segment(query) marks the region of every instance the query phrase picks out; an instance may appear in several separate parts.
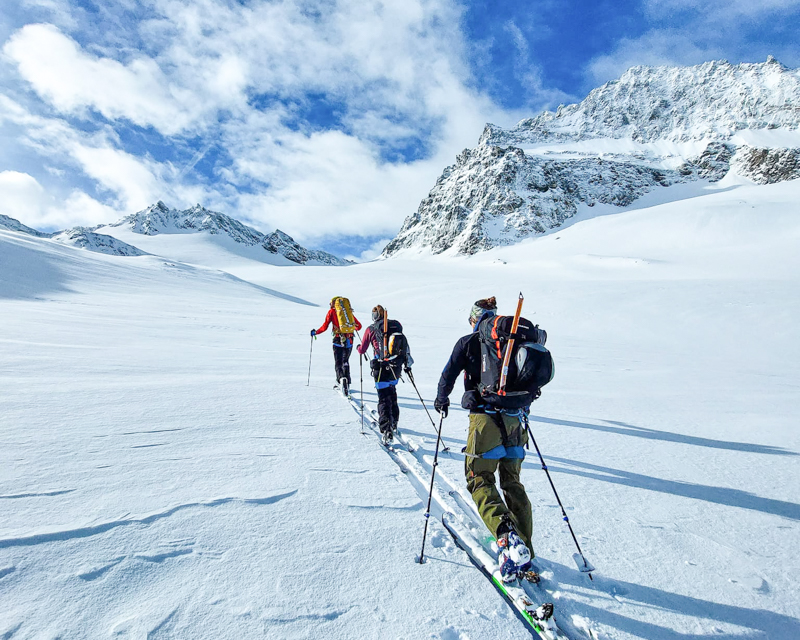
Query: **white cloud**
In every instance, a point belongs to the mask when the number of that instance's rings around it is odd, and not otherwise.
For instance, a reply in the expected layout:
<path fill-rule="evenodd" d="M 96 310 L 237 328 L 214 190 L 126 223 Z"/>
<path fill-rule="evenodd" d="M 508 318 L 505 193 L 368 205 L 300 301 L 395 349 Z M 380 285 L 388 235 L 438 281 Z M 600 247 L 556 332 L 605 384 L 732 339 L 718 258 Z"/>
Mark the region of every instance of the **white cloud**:
<path fill-rule="evenodd" d="M 141 209 L 161 198 L 167 198 L 174 193 L 169 185 L 169 177 L 176 172 L 171 165 L 161 165 L 145 158 L 139 158 L 115 147 L 112 135 L 105 131 L 93 134 L 84 133 L 70 126 L 63 120 L 33 115 L 19 104 L 0 94 L 0 124 L 6 121 L 25 127 L 25 135 L 19 141 L 29 145 L 50 161 L 62 161 L 80 169 L 82 174 L 94 180 L 101 189 L 111 192 L 114 208 L 131 211 Z M 58 170 L 48 164 L 46 171 L 53 173 Z"/>
<path fill-rule="evenodd" d="M 344 258 L 358 262 L 365 262 L 373 260 L 379 257 L 386 246 L 393 238 L 384 238 L 373 243 L 366 249 L 356 256 L 354 255 L 350 255 L 344 256 Z"/>
<path fill-rule="evenodd" d="M 91 226 L 119 218 L 120 212 L 99 202 L 80 190 L 73 190 L 66 200 L 60 201 L 45 190 L 37 180 L 28 174 L 14 171 L 2 171 L 0 175 L 0 191 L 3 195 L 0 205 L 0 213 L 16 219 L 30 227 L 38 229 L 59 229 L 78 225 Z"/>
<path fill-rule="evenodd" d="M 76 143 L 69 150 L 71 155 L 82 165 L 84 173 L 95 180 L 106 189 L 115 193 L 124 207 L 130 210 L 141 209 L 158 200 L 163 191 L 163 186 L 144 162 L 125 152 L 106 146 L 92 146 Z"/>
<path fill-rule="evenodd" d="M 25 173 L 14 171 L 2 171 L 0 175 L 0 191 L 3 195 L 0 199 L 0 213 L 22 221 L 35 219 L 47 201 L 47 196 L 44 190 L 35 178 Z"/>
<path fill-rule="evenodd" d="M 168 134 L 177 133 L 187 126 L 195 116 L 188 107 L 192 99 L 184 92 L 170 86 L 157 64 L 151 59 L 144 57 L 136 58 L 126 65 L 112 59 L 96 57 L 83 51 L 78 44 L 52 25 L 35 24 L 25 26 L 14 34 L 4 46 L 3 51 L 18 67 L 19 72 L 41 97 L 65 114 L 81 114 L 88 108 L 95 109 L 109 119 L 125 118 L 141 126 L 151 125 Z"/>
<path fill-rule="evenodd" d="M 277 158 L 267 149 L 258 148 L 241 163 L 239 173 L 248 172 L 275 186 L 262 194 L 240 196 L 239 207 L 241 212 L 272 227 L 279 227 L 300 241 L 330 235 L 379 234 L 396 231 L 403 219 L 417 208 L 421 197 L 431 186 L 443 166 L 429 162 L 402 164 L 381 164 L 367 144 L 336 130 L 306 136 L 299 134 L 282 137 L 272 149 L 283 151 Z"/>
<path fill-rule="evenodd" d="M 37 12 L 44 12 L 52 20 L 63 26 L 67 26 L 73 28 L 77 26 L 77 22 L 69 5 L 69 0 L 22 0 L 21 6 L 26 9 L 32 9 Z"/>
<path fill-rule="evenodd" d="M 692 37 L 679 31 L 671 30 L 653 30 L 636 39 L 624 39 L 619 42 L 613 52 L 593 59 L 587 67 L 587 71 L 594 84 L 598 85 L 616 78 L 634 65 L 661 66 L 692 65 L 723 57 L 721 50 L 711 45 L 701 45 L 696 43 Z"/>

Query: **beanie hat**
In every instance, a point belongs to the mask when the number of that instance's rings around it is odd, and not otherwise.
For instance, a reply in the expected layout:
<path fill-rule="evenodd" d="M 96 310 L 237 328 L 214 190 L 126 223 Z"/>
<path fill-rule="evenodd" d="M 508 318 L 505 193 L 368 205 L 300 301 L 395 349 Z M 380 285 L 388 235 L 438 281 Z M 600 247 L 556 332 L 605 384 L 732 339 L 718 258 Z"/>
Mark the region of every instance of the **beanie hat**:
<path fill-rule="evenodd" d="M 497 305 L 495 296 L 489 298 L 476 301 L 472 307 L 469 318 L 471 323 L 478 322 L 485 312 L 491 312 L 490 316 L 496 314 Z"/>

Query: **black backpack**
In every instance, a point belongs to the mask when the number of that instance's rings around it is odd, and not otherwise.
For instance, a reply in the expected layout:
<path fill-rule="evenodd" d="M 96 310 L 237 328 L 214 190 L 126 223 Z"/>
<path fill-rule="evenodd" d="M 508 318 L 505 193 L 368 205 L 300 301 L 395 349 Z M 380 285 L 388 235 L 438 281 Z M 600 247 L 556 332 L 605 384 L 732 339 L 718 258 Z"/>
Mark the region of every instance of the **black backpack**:
<path fill-rule="evenodd" d="M 528 406 L 540 395 L 540 390 L 554 378 L 554 364 L 551 354 L 544 346 L 547 336 L 545 331 L 524 318 L 520 318 L 516 334 L 511 334 L 513 316 L 492 316 L 481 321 L 477 330 L 481 347 L 481 369 L 478 390 L 484 403 L 503 409 L 517 409 Z M 499 388 L 503 361 L 508 343 L 513 336 L 514 341 L 504 393 L 499 393 Z"/>
<path fill-rule="evenodd" d="M 383 354 L 384 341 L 383 320 L 371 325 L 378 344 L 378 360 L 373 360 L 373 372 L 377 380 L 390 380 L 399 378 L 407 361 L 408 353 L 408 343 L 403 331 L 402 326 L 399 321 L 390 319 L 387 324 L 387 353 Z"/>

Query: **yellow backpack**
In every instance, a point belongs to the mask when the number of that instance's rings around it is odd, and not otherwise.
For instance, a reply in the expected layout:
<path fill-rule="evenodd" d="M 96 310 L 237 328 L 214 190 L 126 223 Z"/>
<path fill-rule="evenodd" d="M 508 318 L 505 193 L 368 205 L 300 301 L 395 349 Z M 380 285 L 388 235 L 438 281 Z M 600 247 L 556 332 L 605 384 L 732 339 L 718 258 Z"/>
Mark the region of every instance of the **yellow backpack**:
<path fill-rule="evenodd" d="M 345 297 L 337 296 L 332 299 L 339 326 L 338 333 L 351 334 L 356 331 L 355 317 L 352 311 L 349 299 Z"/>

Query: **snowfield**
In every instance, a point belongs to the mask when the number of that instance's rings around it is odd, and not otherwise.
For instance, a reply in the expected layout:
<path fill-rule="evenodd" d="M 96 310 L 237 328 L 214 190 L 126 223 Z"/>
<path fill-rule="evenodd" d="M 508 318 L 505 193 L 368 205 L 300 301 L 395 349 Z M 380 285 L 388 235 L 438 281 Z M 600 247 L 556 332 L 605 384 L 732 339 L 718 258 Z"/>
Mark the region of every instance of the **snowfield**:
<path fill-rule="evenodd" d="M 535 453 L 524 462 L 523 478 L 534 507 L 534 547 L 559 624 L 571 638 L 672 640 L 706 638 L 791 640 L 800 637 L 799 548 L 800 544 L 800 336 L 800 181 L 767 186 L 719 183 L 713 188 L 670 186 L 672 203 L 643 199 L 630 208 L 583 211 L 568 229 L 468 257 L 410 255 L 349 267 L 284 267 L 218 252 L 205 264 L 200 244 L 178 235 L 135 245 L 155 255 L 124 257 L 99 254 L 14 231 L 0 231 L 0 633 L 5 640 L 72 638 L 382 638 L 472 640 L 530 637 L 511 609 L 432 517 L 424 565 L 418 565 L 426 495 L 381 447 L 348 403 L 334 391 L 330 333 L 315 340 L 308 387 L 310 329 L 320 326 L 332 295 L 347 295 L 363 323 L 378 302 L 403 323 L 415 358 L 415 378 L 430 408 L 439 374 L 457 338 L 466 333 L 468 308 L 478 298 L 496 294 L 503 312 L 512 313 L 518 292 L 525 293 L 524 315 L 547 329 L 557 375 L 532 408 L 534 433 L 587 558 L 598 568 L 593 582 L 577 571 L 571 557 L 575 549 Z M 437 491 L 463 486 L 463 454 L 467 422 L 457 385 L 442 435 L 450 450 L 439 457 Z M 400 384 L 401 430 L 418 446 L 414 463 L 429 469 L 436 434 L 410 384 Z M 364 398 L 372 406 L 376 397 L 365 371 Z M 359 361 L 352 356 L 354 387 L 359 388 Z"/>

